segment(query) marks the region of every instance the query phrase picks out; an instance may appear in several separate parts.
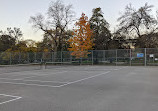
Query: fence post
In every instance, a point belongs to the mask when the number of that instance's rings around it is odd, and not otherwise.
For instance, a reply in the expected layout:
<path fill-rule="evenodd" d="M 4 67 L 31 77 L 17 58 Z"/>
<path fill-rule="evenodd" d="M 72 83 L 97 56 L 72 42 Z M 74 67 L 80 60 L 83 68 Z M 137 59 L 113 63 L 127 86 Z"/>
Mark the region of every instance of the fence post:
<path fill-rule="evenodd" d="M 69 52 L 70 56 L 70 61 L 72 64 L 72 57 L 71 53 L 73 52 Z"/>
<path fill-rule="evenodd" d="M 104 55 L 103 60 L 104 62 L 105 60 L 105 50 L 103 50 L 103 57 Z"/>
<path fill-rule="evenodd" d="M 45 60 L 45 52 L 43 52 L 42 55 L 42 64 Z"/>
<path fill-rule="evenodd" d="M 63 61 L 62 52 L 61 50 L 61 63 Z"/>
<path fill-rule="evenodd" d="M 19 52 L 19 59 L 18 57 L 19 61 L 18 59 L 20 65 L 21 61 L 21 52 Z"/>
<path fill-rule="evenodd" d="M 82 57 L 80 57 L 80 65 L 82 65 Z M 81 54 L 81 50 L 80 53 Z M 81 55 L 81 56 L 82 56 L 83 55 Z"/>
<path fill-rule="evenodd" d="M 118 62 L 117 57 L 118 59 L 117 55 L 118 57 L 117 50 L 116 48 L 116 67 L 117 65 L 117 60 Z"/>
<path fill-rule="evenodd" d="M 33 62 L 37 62 L 37 53 L 35 52 L 34 54 L 35 60 L 33 60 Z"/>
<path fill-rule="evenodd" d="M 53 60 L 50 62 L 53 62 L 54 57 L 54 53 L 52 51 L 51 55 L 52 53 L 51 59 Z"/>
<path fill-rule="evenodd" d="M 147 54 L 146 49 L 145 47 L 145 60 L 144 63 L 145 61 L 145 66 L 147 66 L 147 57 L 146 59 L 147 55 L 146 52 Z"/>
<path fill-rule="evenodd" d="M 10 51 L 10 66 L 12 63 L 12 53 Z"/>
<path fill-rule="evenodd" d="M 93 49 L 92 51 L 92 66 L 93 64 Z"/>
<path fill-rule="evenodd" d="M 29 52 L 27 52 L 27 59 L 28 63 L 30 63 L 29 60 Z"/>
<path fill-rule="evenodd" d="M 132 50 L 130 48 L 130 67 L 132 64 Z"/>

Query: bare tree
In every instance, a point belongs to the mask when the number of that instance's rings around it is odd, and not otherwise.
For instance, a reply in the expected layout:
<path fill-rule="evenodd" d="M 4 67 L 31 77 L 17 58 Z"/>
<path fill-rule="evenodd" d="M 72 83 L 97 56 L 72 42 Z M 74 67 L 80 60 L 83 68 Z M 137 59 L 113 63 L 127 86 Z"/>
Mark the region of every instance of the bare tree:
<path fill-rule="evenodd" d="M 156 12 L 156 26 L 155 31 L 158 32 L 158 9 Z"/>
<path fill-rule="evenodd" d="M 157 22 L 158 20 L 158 9 L 156 12 Z"/>
<path fill-rule="evenodd" d="M 59 46 L 62 42 L 65 36 L 64 37 L 64 32 L 66 31 L 68 26 L 73 20 L 74 16 L 74 12 L 72 10 L 72 5 L 65 5 L 59 0 L 58 0 L 54 2 L 51 2 L 50 7 L 49 5 L 48 11 L 46 17 L 47 15 L 46 19 L 42 14 L 35 15 L 37 16 L 33 16 L 30 18 L 30 22 L 34 25 L 32 26 L 38 29 L 43 31 L 45 36 L 47 35 L 47 37 L 51 40 L 52 44 L 52 47 L 55 52 L 59 50 L 58 49 Z"/>
<path fill-rule="evenodd" d="M 124 14 L 119 18 L 118 17 L 119 25 L 119 31 L 123 32 L 124 33 L 131 34 L 135 34 L 139 37 L 147 30 L 153 30 L 154 23 L 155 25 L 156 23 L 156 19 L 150 14 L 152 10 L 153 6 L 154 5 L 148 5 L 147 3 L 142 7 L 141 7 L 137 10 L 134 8 L 133 8 L 131 4 L 126 6 Z"/>

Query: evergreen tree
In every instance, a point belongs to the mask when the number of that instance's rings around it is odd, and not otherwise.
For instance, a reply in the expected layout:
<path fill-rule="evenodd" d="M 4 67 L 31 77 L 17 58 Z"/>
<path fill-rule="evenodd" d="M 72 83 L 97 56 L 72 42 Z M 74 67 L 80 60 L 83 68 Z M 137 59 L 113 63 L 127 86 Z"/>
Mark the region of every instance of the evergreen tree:
<path fill-rule="evenodd" d="M 91 18 L 90 17 L 90 22 L 91 28 L 93 31 L 94 45 L 95 43 L 94 49 L 97 50 L 103 50 L 108 49 L 108 45 L 110 44 L 108 44 L 111 39 L 111 34 L 109 30 L 109 24 L 104 18 L 103 13 L 101 9 L 102 8 L 96 8 L 94 9 L 93 10 L 93 14 Z"/>

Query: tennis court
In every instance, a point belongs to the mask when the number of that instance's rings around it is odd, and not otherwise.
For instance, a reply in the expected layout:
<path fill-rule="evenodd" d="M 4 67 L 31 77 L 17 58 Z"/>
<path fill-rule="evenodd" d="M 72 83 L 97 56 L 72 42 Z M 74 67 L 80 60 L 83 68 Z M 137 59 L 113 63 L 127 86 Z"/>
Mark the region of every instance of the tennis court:
<path fill-rule="evenodd" d="M 132 66 L 118 66 L 80 65 L 76 66 L 66 65 L 51 65 L 47 66 L 39 64 L 30 64 L 28 65 L 17 65 L 7 67 L 2 65 L 0 68 L 0 111 L 157 111 L 158 107 L 158 68 L 153 66 L 154 67 Z"/>

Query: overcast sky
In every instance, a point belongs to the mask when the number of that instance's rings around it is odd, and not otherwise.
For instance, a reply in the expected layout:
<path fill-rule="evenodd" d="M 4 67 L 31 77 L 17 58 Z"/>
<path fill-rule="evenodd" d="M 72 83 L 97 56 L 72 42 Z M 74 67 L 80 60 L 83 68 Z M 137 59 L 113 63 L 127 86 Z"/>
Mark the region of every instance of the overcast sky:
<path fill-rule="evenodd" d="M 32 28 L 31 24 L 28 23 L 30 16 L 32 16 L 36 14 L 36 13 L 40 13 L 44 14 L 46 13 L 50 3 L 50 2 L 54 0 L 0 0 L 0 30 L 6 30 L 7 27 L 20 27 L 24 34 L 24 39 L 31 39 L 36 40 L 38 41 L 42 39 L 42 34 L 39 30 L 38 32 Z M 136 8 L 138 8 L 142 6 L 147 2 L 149 5 L 153 5 L 155 6 L 153 9 L 153 14 L 155 14 L 155 11 L 158 10 L 158 0 L 64 0 L 62 1 L 66 4 L 72 4 L 75 12 L 76 14 L 76 18 L 79 18 L 82 12 L 83 12 L 89 17 L 91 17 L 93 8 L 101 7 L 104 14 L 104 18 L 109 22 L 111 26 L 111 30 L 113 30 L 115 25 L 117 24 L 117 19 L 120 15 L 120 13 L 124 11 L 126 5 L 130 3 Z"/>

